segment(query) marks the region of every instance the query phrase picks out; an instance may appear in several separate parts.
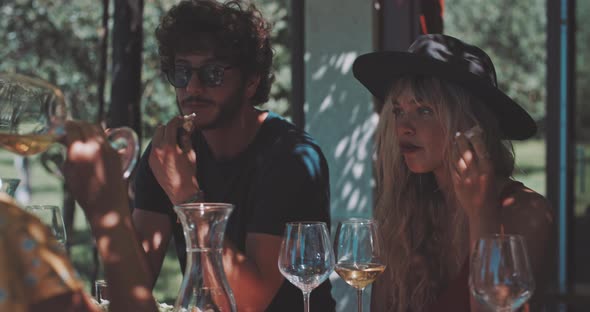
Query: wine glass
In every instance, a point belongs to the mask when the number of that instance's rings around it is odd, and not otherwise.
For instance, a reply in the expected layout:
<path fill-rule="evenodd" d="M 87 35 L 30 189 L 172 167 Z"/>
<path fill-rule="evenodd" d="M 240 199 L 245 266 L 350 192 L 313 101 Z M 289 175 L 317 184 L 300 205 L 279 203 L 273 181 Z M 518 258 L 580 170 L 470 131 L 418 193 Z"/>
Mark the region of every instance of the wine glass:
<path fill-rule="evenodd" d="M 30 205 L 26 206 L 24 210 L 34 215 L 40 219 L 42 223 L 48 226 L 53 235 L 64 250 L 65 250 L 67 239 L 66 232 L 63 219 L 59 207 L 52 205 Z"/>
<path fill-rule="evenodd" d="M 531 267 L 529 262 L 524 238 L 518 235 L 492 234 L 479 239 L 477 243 L 471 260 L 470 269 L 469 284 L 472 295 L 480 302 L 486 304 L 497 311 L 505 312 L 514 311 L 523 305 L 532 295 L 535 289 L 535 284 Z"/>
<path fill-rule="evenodd" d="M 15 197 L 15 193 L 17 188 L 20 183 L 20 179 L 10 178 L 1 178 L 0 176 L 0 192 L 3 192 L 14 198 Z"/>
<path fill-rule="evenodd" d="M 285 230 L 279 254 L 278 265 L 279 269 L 283 276 L 293 284 L 303 291 L 304 311 L 309 312 L 309 299 L 311 291 L 325 281 L 334 269 L 335 262 L 326 223 L 322 222 L 292 222 L 286 224 Z"/>
<path fill-rule="evenodd" d="M 63 93 L 58 88 L 43 80 L 17 74 L 0 74 L 0 146 L 12 152 L 25 156 L 32 155 L 44 152 L 51 146 L 65 135 L 65 126 L 67 118 L 67 109 Z M 122 157 L 125 179 L 129 176 L 135 164 L 139 150 L 137 135 L 132 129 L 125 127 L 106 130 L 107 139 Z M 61 167 L 64 158 L 63 147 L 60 151 L 52 150 L 52 155 L 46 158 L 56 163 L 51 169 L 56 175 L 61 176 Z"/>
<path fill-rule="evenodd" d="M 380 241 L 376 221 L 369 219 L 351 219 L 340 222 L 337 228 L 334 247 L 336 262 L 335 270 L 342 279 L 348 284 L 357 289 L 358 305 L 358 311 L 362 312 L 362 301 L 363 291 L 366 286 L 374 282 L 377 278 L 386 268 L 382 254 L 382 249 Z"/>
<path fill-rule="evenodd" d="M 110 298 L 108 292 L 108 285 L 107 281 L 100 279 L 102 280 L 96 280 L 95 283 L 95 297 L 97 301 L 97 302 L 101 303 L 106 300 L 110 300 Z"/>

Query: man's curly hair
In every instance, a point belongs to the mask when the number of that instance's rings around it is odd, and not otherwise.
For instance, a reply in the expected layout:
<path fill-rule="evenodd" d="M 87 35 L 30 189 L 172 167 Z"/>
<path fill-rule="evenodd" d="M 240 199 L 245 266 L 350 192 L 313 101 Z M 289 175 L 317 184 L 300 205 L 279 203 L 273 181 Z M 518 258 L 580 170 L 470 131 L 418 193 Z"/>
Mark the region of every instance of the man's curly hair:
<path fill-rule="evenodd" d="M 271 69 L 274 54 L 270 44 L 270 25 L 262 16 L 259 10 L 252 4 L 245 4 L 241 1 L 229 1 L 225 3 L 220 3 L 214 0 L 183 0 L 169 10 L 162 19 L 155 32 L 158 43 L 161 67 L 162 71 L 173 70 L 174 58 L 177 53 L 187 53 L 211 51 L 216 58 L 240 68 L 245 77 L 257 75 L 261 76 L 259 86 L 251 100 L 253 105 L 263 104 L 268 101 L 271 85 L 274 79 Z"/>

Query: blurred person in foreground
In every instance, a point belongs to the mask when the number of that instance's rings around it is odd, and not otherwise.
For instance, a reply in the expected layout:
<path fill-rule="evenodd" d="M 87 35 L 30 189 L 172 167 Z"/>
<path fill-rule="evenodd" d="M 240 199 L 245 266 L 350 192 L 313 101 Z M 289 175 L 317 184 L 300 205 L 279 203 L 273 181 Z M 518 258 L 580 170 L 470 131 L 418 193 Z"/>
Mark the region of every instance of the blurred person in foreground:
<path fill-rule="evenodd" d="M 278 255 L 286 221 L 323 221 L 329 224 L 329 179 L 327 163 L 321 150 L 309 135 L 275 113 L 255 108 L 268 100 L 273 77 L 271 70 L 273 55 L 270 43 L 270 27 L 255 7 L 244 1 L 219 2 L 214 0 L 180 1 L 166 13 L 156 31 L 162 70 L 175 90 L 180 115 L 156 129 L 151 142 L 139 162 L 135 183 L 134 224 L 142 242 L 152 274 L 151 285 L 155 285 L 170 241 L 173 236 L 183 273 L 186 265 L 186 248 L 182 228 L 173 209 L 174 205 L 190 202 L 222 202 L 236 205 L 227 223 L 223 253 L 224 270 L 240 311 L 303 311 L 302 292 L 283 277 L 278 268 Z M 334 311 L 335 303 L 331 296 L 331 282 L 326 281 L 311 293 L 311 307 L 323 311 Z"/>
<path fill-rule="evenodd" d="M 106 141 L 103 130 L 96 126 L 75 122 L 67 123 L 67 134 L 63 142 L 67 147 L 67 158 L 64 167 L 64 174 L 67 187 L 84 211 L 95 239 L 109 285 L 110 301 L 109 311 L 158 311 L 148 283 L 147 265 L 133 229 L 119 156 Z M 0 193 L 0 284 L 0 311 L 22 312 L 27 311 L 101 311 L 83 290 L 83 285 L 65 252 L 47 227 L 37 218 L 21 209 L 13 199 L 4 193 Z"/>
<path fill-rule="evenodd" d="M 525 140 L 536 132 L 535 122 L 519 105 L 497 88 L 496 73 L 491 60 L 484 51 L 450 36 L 440 35 L 425 35 L 419 37 L 406 52 L 376 52 L 358 56 L 353 66 L 354 75 L 373 95 L 383 102 L 376 138 L 376 160 L 377 202 L 374 214 L 379 223 L 388 260 L 386 270 L 372 288 L 372 311 L 420 312 L 425 311 L 483 311 L 484 307 L 471 298 L 468 282 L 470 256 L 478 239 L 485 235 L 494 233 L 521 234 L 525 239 L 537 287 L 531 302 L 533 308 L 544 295 L 552 267 L 555 247 L 553 236 L 553 212 L 545 198 L 512 178 L 515 164 L 513 151 L 509 140 Z"/>

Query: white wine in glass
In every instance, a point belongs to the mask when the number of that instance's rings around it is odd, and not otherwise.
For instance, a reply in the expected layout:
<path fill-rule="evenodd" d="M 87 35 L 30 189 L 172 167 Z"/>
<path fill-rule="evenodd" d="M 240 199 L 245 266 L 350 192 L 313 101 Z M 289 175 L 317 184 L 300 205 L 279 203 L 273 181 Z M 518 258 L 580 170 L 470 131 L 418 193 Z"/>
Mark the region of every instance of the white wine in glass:
<path fill-rule="evenodd" d="M 336 265 L 335 270 L 344 281 L 353 287 L 357 289 L 358 303 L 358 311 L 362 312 L 362 297 L 364 288 L 375 281 L 381 273 L 385 270 L 386 266 L 383 261 L 381 245 L 376 222 L 370 219 L 351 219 L 340 222 L 337 229 L 334 245 L 334 249 L 336 260 Z"/>
<path fill-rule="evenodd" d="M 28 135 L 8 134 L 0 133 L 0 145 L 4 148 L 14 153 L 24 156 L 34 155 L 45 151 L 58 140 L 59 136 L 48 134 L 34 134 Z"/>
<path fill-rule="evenodd" d="M 65 135 L 65 127 L 68 116 L 64 96 L 60 89 L 45 81 L 40 79 L 17 74 L 0 73 L 0 147 L 23 156 L 29 156 L 45 152 Z M 132 129 L 125 127 L 106 130 L 107 138 L 113 148 L 118 151 L 122 158 L 125 178 L 129 176 L 135 164 L 139 150 L 137 135 Z M 63 161 L 63 155 L 49 157 L 57 162 Z M 55 166 L 57 176 L 61 176 L 60 168 L 62 164 L 58 163 Z"/>
<path fill-rule="evenodd" d="M 370 284 L 374 282 L 381 273 L 385 270 L 386 266 L 383 264 L 374 263 L 364 264 L 351 264 L 344 263 L 340 264 L 337 264 L 335 270 L 342 279 L 348 284 L 353 287 L 361 290 Z"/>
<path fill-rule="evenodd" d="M 37 154 L 45 151 L 64 134 L 63 126 L 66 120 L 66 107 L 63 94 L 58 88 L 42 80 L 16 74 L 0 74 L 0 146 L 14 153 L 25 156 Z"/>

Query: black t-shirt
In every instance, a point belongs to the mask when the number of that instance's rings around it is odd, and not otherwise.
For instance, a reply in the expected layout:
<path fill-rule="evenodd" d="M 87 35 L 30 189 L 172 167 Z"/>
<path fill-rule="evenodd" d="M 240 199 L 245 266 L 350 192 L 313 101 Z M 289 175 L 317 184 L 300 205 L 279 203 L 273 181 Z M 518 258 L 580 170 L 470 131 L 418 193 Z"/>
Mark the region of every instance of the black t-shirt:
<path fill-rule="evenodd" d="M 225 235 L 241 252 L 245 253 L 245 241 L 247 233 L 261 233 L 282 236 L 286 222 L 297 221 L 322 221 L 327 223 L 329 229 L 330 215 L 329 173 L 326 160 L 321 150 L 310 136 L 276 114 L 269 112 L 253 141 L 242 153 L 230 160 L 216 161 L 202 134 L 197 131 L 191 138 L 197 154 L 197 178 L 208 202 L 220 202 L 233 203 L 235 207 L 228 221 Z M 182 230 L 170 201 L 155 179 L 148 163 L 148 158 L 151 148 L 151 143 L 141 158 L 135 180 L 136 193 L 135 208 L 169 215 L 181 268 L 185 268 L 186 258 L 185 241 Z M 286 279 L 266 311 L 293 311 L 300 312 L 303 308 L 302 292 Z M 331 296 L 331 286 L 328 279 L 311 293 L 310 306 L 319 311 L 335 311 L 335 303 Z"/>

